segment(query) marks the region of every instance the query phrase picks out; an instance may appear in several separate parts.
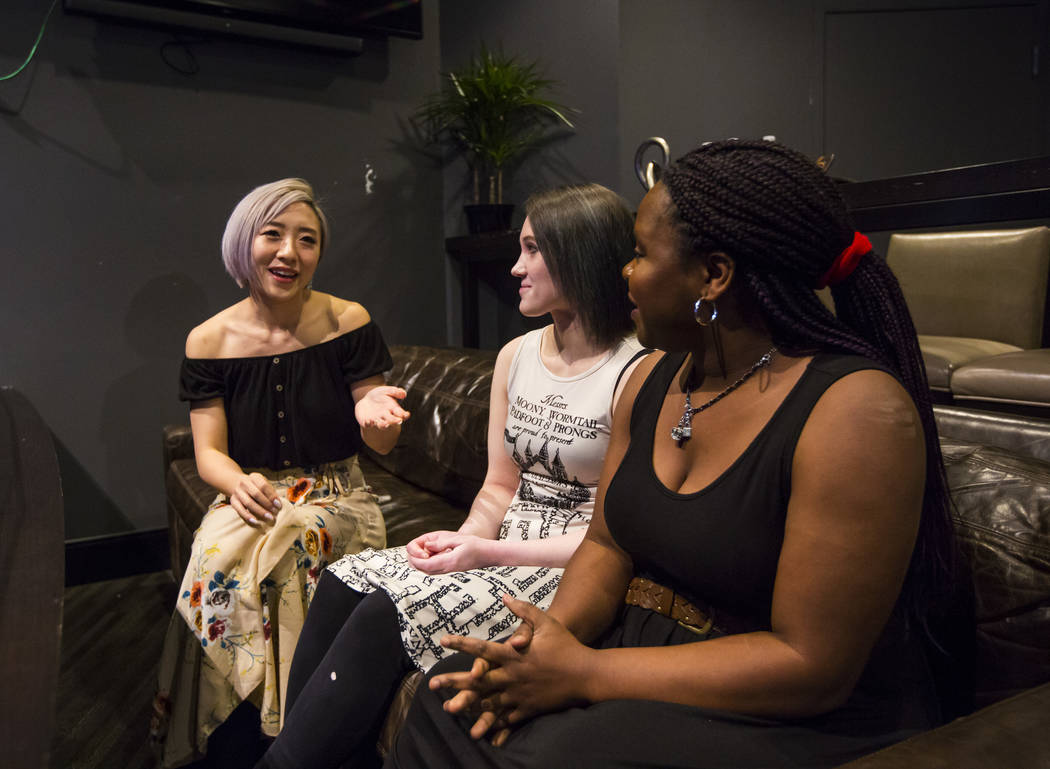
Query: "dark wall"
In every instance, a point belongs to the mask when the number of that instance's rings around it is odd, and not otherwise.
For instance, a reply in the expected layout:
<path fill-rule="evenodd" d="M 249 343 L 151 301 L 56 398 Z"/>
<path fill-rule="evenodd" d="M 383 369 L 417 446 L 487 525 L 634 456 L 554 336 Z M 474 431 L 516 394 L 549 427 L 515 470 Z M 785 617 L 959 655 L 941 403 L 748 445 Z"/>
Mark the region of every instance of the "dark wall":
<path fill-rule="evenodd" d="M 618 0 L 443 0 L 440 10 L 442 72 L 453 71 L 477 53 L 482 43 L 528 62 L 539 61 L 541 72 L 559 83 L 550 97 L 580 111 L 572 118 L 576 131 L 552 133 L 552 139 L 528 155 L 518 167 L 508 169 L 505 175 L 504 201 L 516 204 L 512 227 L 519 228 L 524 218 L 523 204 L 531 192 L 555 185 L 595 181 L 617 190 L 619 182 L 618 57 L 620 42 Z M 517 297 L 514 280 L 506 277 L 515 257 L 511 254 L 506 261 L 485 264 L 478 270 L 480 347 L 494 349 L 507 341 L 507 329 L 512 337 L 525 326 L 515 322 Z M 472 186 L 467 164 L 457 157 L 444 168 L 444 226 L 447 236 L 467 234 L 463 205 L 471 200 Z M 460 291 L 462 265 L 448 261 L 448 321 L 451 343 L 460 343 Z"/>
<path fill-rule="evenodd" d="M 622 144 L 618 159 L 619 184 L 632 201 L 639 202 L 644 192 L 633 171 L 634 151 L 645 138 L 656 135 L 667 139 L 674 159 L 705 141 L 736 137 L 757 138 L 768 135 L 815 156 L 818 149 L 814 135 L 814 111 L 809 99 L 814 62 L 811 3 L 801 2 L 772 2 L 768 0 L 620 0 L 621 41 L 619 118 Z"/>
<path fill-rule="evenodd" d="M 624 188 L 636 184 L 631 160 L 639 142 L 655 133 L 669 140 L 674 158 L 707 140 L 770 135 L 814 157 L 833 157 L 832 175 L 865 180 L 959 166 L 1050 154 L 1050 90 L 1047 77 L 1048 3 L 1044 0 L 810 0 L 806 2 L 778 2 L 774 0 L 621 0 L 620 126 L 624 145 L 619 164 Z"/>
<path fill-rule="evenodd" d="M 619 0 L 530 0 L 445 0 L 441 6 L 441 54 L 443 71 L 455 70 L 479 50 L 481 43 L 527 61 L 539 61 L 541 72 L 559 82 L 551 97 L 580 111 L 573 119 L 576 131 L 549 142 L 528 156 L 519 167 L 507 170 L 503 200 L 518 204 L 514 224 L 519 227 L 524 215 L 519 210 L 531 191 L 564 183 L 597 182 L 614 188 L 618 185 L 617 158 L 619 127 L 617 122 L 618 104 Z M 471 193 L 470 176 L 462 159 L 448 165 L 445 180 L 445 225 L 449 236 L 467 233 L 462 207 Z"/>
<path fill-rule="evenodd" d="M 37 407 L 57 438 L 65 483 L 67 539 L 165 525 L 159 431 L 165 422 L 187 421 L 187 408 L 176 400 L 176 378 L 185 335 L 192 326 L 243 296 L 222 269 L 218 246 L 225 220 L 236 201 L 254 185 L 286 176 L 304 176 L 319 190 L 333 227 L 333 239 L 315 278 L 317 288 L 364 303 L 392 342 L 443 343 L 445 296 L 432 288 L 444 282 L 441 172 L 405 148 L 401 122 L 422 96 L 438 84 L 439 56 L 436 2 L 425 3 L 425 39 L 370 44 L 360 58 L 187 34 L 179 46 L 170 32 L 64 15 L 59 2 L 35 59 L 18 78 L 0 84 L 0 209 L 3 213 L 0 383 L 18 386 Z M 49 3 L 44 0 L 7 0 L 0 21 L 0 72 L 10 72 L 24 59 Z M 375 175 L 371 194 L 365 190 L 368 169 Z"/>

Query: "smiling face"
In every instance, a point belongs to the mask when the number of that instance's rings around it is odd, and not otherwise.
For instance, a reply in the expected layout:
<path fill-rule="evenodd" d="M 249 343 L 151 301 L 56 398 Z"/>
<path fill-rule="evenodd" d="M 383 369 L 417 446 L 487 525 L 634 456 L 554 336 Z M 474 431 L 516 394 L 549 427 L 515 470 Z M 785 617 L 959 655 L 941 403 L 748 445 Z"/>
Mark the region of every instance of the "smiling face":
<path fill-rule="evenodd" d="M 519 237 L 521 251 L 518 259 L 511 270 L 511 274 L 521 280 L 519 291 L 519 312 L 527 317 L 537 317 L 561 309 L 568 309 L 567 302 L 553 281 L 543 256 L 538 247 L 530 220 L 526 218 Z"/>
<path fill-rule="evenodd" d="M 290 205 L 270 220 L 261 226 L 252 241 L 251 254 L 254 271 L 252 283 L 253 287 L 261 296 L 276 300 L 286 300 L 302 294 L 310 283 L 319 261 L 321 249 L 320 222 L 312 207 L 308 203 L 301 202 Z"/>
<path fill-rule="evenodd" d="M 639 341 L 645 346 L 668 350 L 680 349 L 695 337 L 698 328 L 693 316 L 693 305 L 703 289 L 702 268 L 699 264 L 687 264 L 680 255 L 678 238 L 669 215 L 670 196 L 662 184 L 657 184 L 646 194 L 639 207 L 635 223 L 635 256 L 622 270 L 628 282 L 629 296 L 636 308 L 632 313 Z"/>

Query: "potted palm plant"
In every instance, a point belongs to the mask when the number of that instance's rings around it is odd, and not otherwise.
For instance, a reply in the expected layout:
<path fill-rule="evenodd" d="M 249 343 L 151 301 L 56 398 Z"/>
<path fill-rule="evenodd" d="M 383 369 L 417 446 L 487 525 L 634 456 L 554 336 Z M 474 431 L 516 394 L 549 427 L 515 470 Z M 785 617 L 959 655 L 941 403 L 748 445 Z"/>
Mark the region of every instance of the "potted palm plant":
<path fill-rule="evenodd" d="M 556 82 L 540 75 L 537 64 L 482 47 L 464 68 L 447 73 L 441 90 L 427 98 L 414 115 L 427 141 L 449 147 L 464 156 L 472 175 L 473 203 L 464 206 L 471 233 L 508 229 L 514 205 L 503 202 L 504 170 L 549 134 L 551 127 L 575 128 L 567 115 L 577 111 L 548 99 L 545 94 Z"/>

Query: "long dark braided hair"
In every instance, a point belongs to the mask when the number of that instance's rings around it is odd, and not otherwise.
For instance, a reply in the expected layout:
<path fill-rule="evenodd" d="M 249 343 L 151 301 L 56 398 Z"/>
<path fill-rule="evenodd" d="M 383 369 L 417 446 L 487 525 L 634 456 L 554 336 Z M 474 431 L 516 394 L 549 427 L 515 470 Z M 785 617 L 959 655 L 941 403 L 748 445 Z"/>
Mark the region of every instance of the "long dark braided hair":
<path fill-rule="evenodd" d="M 829 311 L 814 290 L 837 256 L 853 242 L 854 229 L 844 201 L 831 179 L 806 156 L 771 141 L 731 141 L 707 144 L 676 161 L 661 178 L 671 196 L 670 215 L 686 255 L 722 251 L 733 258 L 743 286 L 750 293 L 777 347 L 789 354 L 833 352 L 865 356 L 894 372 L 914 400 L 924 428 L 927 460 L 924 501 L 917 539 L 899 606 L 929 630 L 926 619 L 946 598 L 956 568 L 948 491 L 926 377 L 916 333 L 897 280 L 882 258 L 872 251 L 862 257 L 850 276 L 831 288 L 836 311 Z"/>

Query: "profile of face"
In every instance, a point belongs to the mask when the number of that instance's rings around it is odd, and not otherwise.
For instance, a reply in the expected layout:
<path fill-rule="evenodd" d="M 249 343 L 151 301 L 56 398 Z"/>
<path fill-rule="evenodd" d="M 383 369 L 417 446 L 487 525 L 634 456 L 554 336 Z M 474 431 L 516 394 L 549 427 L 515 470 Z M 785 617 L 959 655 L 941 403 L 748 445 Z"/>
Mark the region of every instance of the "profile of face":
<path fill-rule="evenodd" d="M 526 217 L 519 238 L 521 251 L 518 259 L 511 270 L 511 274 L 521 280 L 519 291 L 519 310 L 525 317 L 538 317 L 557 310 L 568 309 L 567 303 L 552 279 L 543 256 L 539 249 L 530 220 Z"/>
<path fill-rule="evenodd" d="M 663 184 L 656 184 L 644 197 L 638 209 L 634 230 L 636 243 L 634 257 L 621 271 L 628 284 L 629 298 L 636 308 L 631 315 L 640 342 L 645 346 L 668 350 L 680 349 L 684 341 L 694 338 L 697 327 L 691 311 L 702 287 L 696 280 L 699 267 L 685 264 L 679 253 L 679 242 L 667 212 L 671 197 Z"/>
<path fill-rule="evenodd" d="M 311 281 L 319 261 L 321 250 L 319 219 L 311 206 L 304 202 L 298 202 L 290 205 L 260 227 L 252 241 L 251 252 L 254 274 L 253 287 L 261 296 L 278 301 L 290 299 L 304 292 Z"/>

